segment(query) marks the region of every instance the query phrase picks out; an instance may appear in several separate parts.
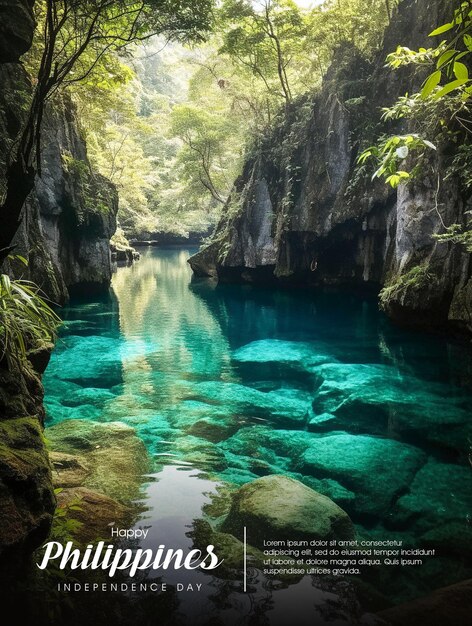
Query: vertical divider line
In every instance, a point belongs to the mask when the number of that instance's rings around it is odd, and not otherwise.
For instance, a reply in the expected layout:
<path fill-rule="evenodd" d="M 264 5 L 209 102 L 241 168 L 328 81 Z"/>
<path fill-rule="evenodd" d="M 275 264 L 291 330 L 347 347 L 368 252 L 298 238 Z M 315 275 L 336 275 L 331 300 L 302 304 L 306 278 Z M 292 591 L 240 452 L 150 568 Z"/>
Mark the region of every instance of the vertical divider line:
<path fill-rule="evenodd" d="M 243 587 L 243 591 L 246 592 L 247 590 L 247 529 L 245 525 L 244 527 L 243 535 L 244 557 L 244 561 L 243 566 L 244 570 Z"/>

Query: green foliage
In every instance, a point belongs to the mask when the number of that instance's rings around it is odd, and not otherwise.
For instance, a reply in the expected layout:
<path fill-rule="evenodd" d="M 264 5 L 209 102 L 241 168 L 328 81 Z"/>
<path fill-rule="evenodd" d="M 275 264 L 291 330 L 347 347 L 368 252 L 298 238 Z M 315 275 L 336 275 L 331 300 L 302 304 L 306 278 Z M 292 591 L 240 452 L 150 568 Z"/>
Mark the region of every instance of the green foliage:
<path fill-rule="evenodd" d="M 0 274 L 0 361 L 5 360 L 9 368 L 22 367 L 27 359 L 28 350 L 35 348 L 54 340 L 60 319 L 47 303 L 36 285 L 30 281 L 20 279 L 12 280 L 7 274 Z"/>
<path fill-rule="evenodd" d="M 63 507 L 57 506 L 55 510 L 50 536 L 50 540 L 65 543 L 69 541 L 73 541 L 77 543 L 77 534 L 83 525 L 84 524 L 74 517 L 74 512 L 82 511 L 81 500 L 78 496 L 72 499 Z M 58 495 L 64 490 L 61 488 L 54 489 L 55 495 Z"/>
<path fill-rule="evenodd" d="M 219 53 L 226 54 L 235 62 L 241 64 L 261 80 L 269 95 L 281 98 L 288 102 L 292 100 L 292 84 L 297 80 L 297 74 L 302 68 L 298 67 L 303 58 L 302 54 L 307 33 L 306 22 L 300 8 L 291 0 L 263 0 L 259 2 L 252 2 L 248 0 L 224 0 L 220 13 L 223 35 L 223 43 Z"/>
<path fill-rule="evenodd" d="M 427 264 L 413 267 L 405 273 L 397 276 L 393 279 L 389 281 L 387 285 L 380 291 L 379 298 L 380 308 L 385 310 L 392 300 L 401 300 L 407 294 L 409 290 L 416 290 L 433 285 L 437 281 L 437 277 L 430 271 Z"/>
<path fill-rule="evenodd" d="M 385 0 L 347 0 L 341 4 L 330 0 L 312 9 L 303 9 L 291 0 L 226 0 L 217 5 L 213 13 L 198 14 L 199 6 L 208 7 L 211 2 L 180 3 L 173 9 L 182 17 L 185 6 L 191 7 L 203 30 L 211 23 L 213 31 L 207 42 L 193 50 L 155 38 L 143 41 L 133 47 L 110 47 L 94 61 L 95 46 L 86 49 L 67 83 L 72 87 L 93 167 L 115 184 L 119 193 L 119 222 L 128 237 L 141 237 L 156 231 L 169 231 L 184 235 L 191 230 L 206 230 L 216 222 L 234 181 L 240 173 L 247 144 L 262 145 L 271 125 L 278 124 L 288 110 L 281 111 L 281 105 L 297 100 L 297 109 L 302 94 L 320 84 L 338 46 L 347 40 L 367 57 L 377 47 L 393 4 L 388 9 Z M 296 141 L 304 142 L 303 132 L 295 123 L 289 135 L 273 148 L 287 153 Z M 163 7 L 164 23 L 170 14 L 172 2 L 145 3 Z M 298 174 L 293 163 L 287 163 L 287 171 L 295 184 Z M 39 64 L 42 43 L 38 39 L 35 55 Z M 86 76 L 80 68 L 90 67 L 92 61 L 93 67 Z M 192 30 L 194 39 L 202 36 Z M 146 5 L 146 20 L 151 16 Z"/>
<path fill-rule="evenodd" d="M 61 156 L 64 169 L 74 181 L 75 185 L 78 190 L 81 201 L 81 209 L 85 212 L 95 213 L 97 211 L 103 213 L 107 213 L 110 209 L 110 203 L 106 192 L 97 181 L 89 163 L 83 160 L 73 158 L 69 152 L 65 151 Z"/>
<path fill-rule="evenodd" d="M 369 159 L 375 159 L 378 166 L 371 179 L 383 177 L 386 183 L 395 188 L 402 182 L 407 181 L 411 176 L 410 172 L 399 168 L 400 164 L 404 162 L 412 152 L 423 154 L 426 148 L 436 150 L 436 146 L 429 141 L 424 139 L 415 134 L 399 135 L 381 138 L 377 145 L 372 146 L 365 150 L 358 158 L 358 164 L 362 165 Z"/>
<path fill-rule="evenodd" d="M 437 241 L 441 243 L 448 243 L 457 244 L 463 246 L 467 252 L 472 253 L 472 223 L 471 212 L 468 210 L 468 224 L 465 228 L 462 224 L 453 224 L 446 227 L 445 232 L 434 236 Z"/>
<path fill-rule="evenodd" d="M 398 46 L 396 51 L 388 56 L 387 61 L 394 69 L 407 64 L 428 65 L 434 65 L 434 69 L 424 81 L 420 94 L 423 99 L 432 98 L 438 100 L 454 92 L 459 91 L 463 100 L 468 100 L 472 93 L 472 86 L 468 68 L 466 64 L 472 51 L 472 37 L 469 33 L 472 29 L 472 4 L 470 0 L 453 3 L 456 5 L 451 14 L 451 20 L 433 30 L 429 36 L 434 38 L 441 37 L 441 41 L 436 47 L 424 48 L 414 51 L 406 47 Z"/>
<path fill-rule="evenodd" d="M 393 69 L 412 64 L 432 68 L 418 92 L 401 98 L 391 107 L 384 109 L 383 117 L 385 121 L 408 119 L 410 126 L 416 126 L 419 132 L 404 136 L 382 137 L 377 145 L 364 151 L 357 162 L 364 164 L 370 159 L 376 159 L 378 167 L 373 177 L 382 177 L 393 187 L 412 178 L 418 172 L 425 155 L 425 148 L 435 148 L 438 143 L 454 147 L 452 160 L 446 170 L 444 180 L 454 176 L 459 179 L 465 191 L 469 191 L 472 186 L 472 117 L 470 107 L 472 87 L 467 65 L 472 51 L 472 0 L 454 2 L 450 21 L 439 26 L 430 33 L 430 37 L 441 37 L 437 47 L 423 48 L 415 51 L 401 45 L 386 58 L 388 63 Z M 468 252 L 472 251 L 472 234 L 470 219 L 466 226 L 459 224 L 446 225 L 439 214 L 445 232 L 434 236 L 438 242 L 463 245 Z M 411 170 L 404 169 L 400 170 L 399 166 L 412 151 L 416 153 L 407 160 Z M 438 194 L 441 178 L 439 172 L 433 172 L 438 181 Z M 429 136 L 434 139 L 434 143 L 424 137 Z"/>

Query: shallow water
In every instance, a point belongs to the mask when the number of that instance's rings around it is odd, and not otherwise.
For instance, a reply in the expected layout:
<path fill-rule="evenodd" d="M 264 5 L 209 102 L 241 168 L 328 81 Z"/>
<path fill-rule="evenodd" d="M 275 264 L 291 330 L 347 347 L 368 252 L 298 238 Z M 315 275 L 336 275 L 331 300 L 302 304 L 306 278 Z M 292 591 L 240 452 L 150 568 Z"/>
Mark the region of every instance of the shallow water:
<path fill-rule="evenodd" d="M 405 599 L 471 574 L 463 565 L 461 543 L 472 508 L 471 472 L 466 458 L 470 444 L 471 391 L 472 371 L 465 348 L 438 337 L 398 330 L 378 311 L 375 298 L 335 293 L 314 294 L 304 290 L 286 291 L 251 286 L 217 285 L 210 281 L 193 281 L 186 261 L 191 251 L 183 249 L 162 250 L 146 249 L 138 264 L 117 269 L 109 298 L 72 304 L 62 311 L 65 323 L 44 378 L 48 426 L 69 419 L 124 422 L 136 428 L 154 462 L 153 473 L 147 480 L 145 499 L 148 510 L 139 523 L 159 527 L 160 542 L 190 542 L 185 533 L 220 482 L 239 485 L 267 474 L 287 474 L 328 495 L 349 513 L 363 536 L 377 538 L 401 537 L 413 546 L 442 545 L 442 556 L 412 575 L 399 576 L 385 585 L 391 598 Z M 446 528 L 445 537 L 437 538 L 437 528 Z M 282 590 L 276 601 L 284 605 Z"/>

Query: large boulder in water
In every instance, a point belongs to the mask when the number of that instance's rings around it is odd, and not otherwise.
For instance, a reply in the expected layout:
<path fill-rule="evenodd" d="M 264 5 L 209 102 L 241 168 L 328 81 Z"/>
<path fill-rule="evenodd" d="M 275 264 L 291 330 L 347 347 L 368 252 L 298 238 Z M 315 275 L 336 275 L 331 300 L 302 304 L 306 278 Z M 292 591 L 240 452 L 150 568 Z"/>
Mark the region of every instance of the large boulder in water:
<path fill-rule="evenodd" d="M 65 511 L 67 519 L 75 521 L 74 538 L 84 544 L 94 541 L 98 537 L 108 539 L 110 535 L 111 526 L 122 528 L 132 524 L 133 518 L 132 510 L 124 506 L 117 501 L 105 495 L 83 487 L 62 489 L 58 494 L 57 499 L 59 508 Z"/>
<path fill-rule="evenodd" d="M 243 526 L 247 527 L 248 541 L 251 545 L 262 546 L 264 539 L 318 540 L 339 539 L 352 539 L 354 535 L 354 527 L 347 513 L 327 497 L 313 490 L 296 480 L 280 475 L 273 475 L 258 479 L 241 487 L 233 496 L 232 505 L 221 529 L 241 538 L 243 534 Z"/>

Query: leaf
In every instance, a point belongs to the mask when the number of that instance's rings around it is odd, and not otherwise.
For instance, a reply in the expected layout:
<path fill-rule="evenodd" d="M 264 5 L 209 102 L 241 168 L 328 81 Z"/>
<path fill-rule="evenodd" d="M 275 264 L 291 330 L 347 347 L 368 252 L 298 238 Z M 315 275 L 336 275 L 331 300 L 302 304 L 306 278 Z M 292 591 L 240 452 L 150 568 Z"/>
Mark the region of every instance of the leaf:
<path fill-rule="evenodd" d="M 455 61 L 457 62 L 454 62 L 453 70 L 455 75 L 458 80 L 467 80 L 469 79 L 469 75 L 468 68 L 463 63 L 459 62 Z"/>
<path fill-rule="evenodd" d="M 430 33 L 429 36 L 432 37 L 439 35 L 446 32 L 450 30 L 454 27 L 454 23 L 450 22 L 443 25 L 437 28 Z"/>
<path fill-rule="evenodd" d="M 406 146 L 401 146 L 396 149 L 396 153 L 397 157 L 403 160 L 404 159 L 408 156 L 409 152 L 409 150 L 407 146 L 405 145 Z"/>
<path fill-rule="evenodd" d="M 446 85 L 432 96 L 435 99 L 439 99 L 453 91 L 457 89 L 463 85 L 468 81 L 464 79 L 458 79 L 451 82 Z"/>
<path fill-rule="evenodd" d="M 393 188 L 397 187 L 400 181 L 400 176 L 397 175 L 397 174 L 393 174 L 386 178 L 386 183 L 391 185 L 392 189 Z"/>
<path fill-rule="evenodd" d="M 453 49 L 451 50 L 446 50 L 439 58 L 437 62 L 437 69 L 441 68 L 451 60 L 457 52 L 457 50 Z"/>
<path fill-rule="evenodd" d="M 464 43 L 468 50 L 472 51 L 472 36 L 468 34 L 465 34 L 463 38 Z"/>
<path fill-rule="evenodd" d="M 431 142 L 428 140 L 423 140 L 424 145 L 434 150 L 436 150 L 436 146 Z"/>
<path fill-rule="evenodd" d="M 439 83 L 442 75 L 440 69 L 431 74 L 425 82 L 421 91 L 421 97 L 424 99 L 428 98 L 428 97 Z"/>

